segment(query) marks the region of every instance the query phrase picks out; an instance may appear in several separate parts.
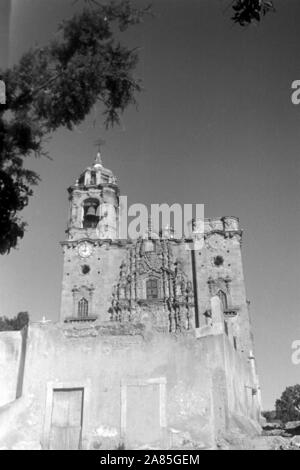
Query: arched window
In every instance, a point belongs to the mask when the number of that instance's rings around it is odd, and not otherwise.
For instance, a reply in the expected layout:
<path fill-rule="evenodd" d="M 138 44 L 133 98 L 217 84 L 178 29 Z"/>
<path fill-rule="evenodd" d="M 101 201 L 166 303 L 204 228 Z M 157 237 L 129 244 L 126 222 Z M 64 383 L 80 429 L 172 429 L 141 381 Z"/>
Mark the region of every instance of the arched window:
<path fill-rule="evenodd" d="M 152 279 L 148 279 L 146 283 L 146 296 L 148 300 L 158 299 L 158 280 L 153 278 Z"/>
<path fill-rule="evenodd" d="M 84 200 L 83 210 L 84 208 L 83 215 L 83 228 L 95 228 L 97 225 L 99 221 L 99 200 L 91 198 Z"/>
<path fill-rule="evenodd" d="M 81 298 L 79 302 L 78 303 L 78 317 L 80 318 L 84 318 L 88 317 L 88 302 L 85 298 Z"/>
<path fill-rule="evenodd" d="M 227 296 L 221 289 L 218 293 L 218 295 L 221 301 L 223 311 L 227 310 L 228 308 Z"/>

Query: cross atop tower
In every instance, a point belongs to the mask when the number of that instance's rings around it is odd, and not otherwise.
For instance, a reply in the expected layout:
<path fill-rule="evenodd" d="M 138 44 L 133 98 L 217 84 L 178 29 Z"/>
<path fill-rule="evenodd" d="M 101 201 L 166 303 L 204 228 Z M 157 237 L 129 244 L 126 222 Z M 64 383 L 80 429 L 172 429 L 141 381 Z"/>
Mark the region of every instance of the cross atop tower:
<path fill-rule="evenodd" d="M 96 140 L 95 143 L 96 146 L 98 150 L 95 160 L 94 165 L 99 165 L 103 166 L 101 154 L 101 149 L 105 142 L 104 140 L 100 138 L 101 139 Z"/>

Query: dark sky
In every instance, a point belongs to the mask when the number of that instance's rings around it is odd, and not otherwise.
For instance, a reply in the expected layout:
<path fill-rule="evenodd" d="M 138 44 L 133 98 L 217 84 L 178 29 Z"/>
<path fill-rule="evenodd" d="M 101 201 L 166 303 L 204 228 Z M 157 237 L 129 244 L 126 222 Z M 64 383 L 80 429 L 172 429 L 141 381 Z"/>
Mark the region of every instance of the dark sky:
<path fill-rule="evenodd" d="M 8 64 L 8 49 L 9 27 L 10 5 L 10 0 L 1 0 L 0 5 L 0 49 L 1 67 Z"/>
<path fill-rule="evenodd" d="M 239 217 L 244 231 L 243 254 L 247 293 L 250 300 L 256 347 L 256 352 L 265 408 L 270 408 L 286 386 L 299 382 L 300 367 L 291 363 L 291 343 L 300 338 L 299 237 L 299 188 L 300 108 L 291 104 L 291 82 L 300 78 L 300 0 L 275 0 L 278 11 L 266 18 L 260 26 L 242 29 L 231 24 L 226 6 L 231 2 L 216 0 L 154 0 L 152 4 L 156 16 L 126 35 L 126 41 L 133 46 L 141 46 L 138 74 L 143 79 L 145 90 L 138 98 L 139 109 L 130 108 L 124 115 L 121 126 L 107 132 L 103 128 L 100 111 L 96 110 L 84 124 L 72 132 L 61 130 L 53 136 L 48 148 L 54 161 L 29 159 L 27 163 L 41 174 L 42 181 L 24 215 L 29 224 L 27 233 L 18 250 L 1 259 L 0 282 L 3 287 L 1 314 L 13 315 L 22 310 L 28 310 L 33 320 L 39 320 L 43 315 L 56 321 L 59 316 L 62 257 L 59 241 L 64 239 L 68 209 L 66 189 L 87 165 L 92 162 L 95 152 L 94 141 L 101 136 L 107 142 L 104 151 L 104 162 L 118 177 L 122 193 L 128 195 L 130 203 L 205 203 L 205 217 L 232 215 Z M 10 35 L 10 62 L 14 63 L 31 44 L 47 41 L 55 31 L 59 20 L 74 11 L 73 0 L 18 0 L 12 7 Z M 148 3 L 140 0 L 139 5 Z"/>

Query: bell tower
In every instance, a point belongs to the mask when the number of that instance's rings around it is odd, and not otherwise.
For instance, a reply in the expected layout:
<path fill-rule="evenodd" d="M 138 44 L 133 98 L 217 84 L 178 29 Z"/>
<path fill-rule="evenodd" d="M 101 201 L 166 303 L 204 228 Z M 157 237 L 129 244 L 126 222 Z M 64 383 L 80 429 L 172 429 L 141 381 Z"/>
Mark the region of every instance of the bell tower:
<path fill-rule="evenodd" d="M 68 190 L 69 196 L 69 214 L 65 240 L 62 244 L 64 256 L 63 280 L 60 321 L 95 321 L 103 310 L 102 306 L 106 303 L 105 286 L 109 279 L 106 270 L 107 251 L 113 242 L 118 241 L 119 213 L 119 190 L 116 179 L 111 170 L 104 168 L 100 151 L 98 152 L 93 164 L 86 169 Z"/>
<path fill-rule="evenodd" d="M 68 236 L 68 240 L 75 240 L 84 238 L 99 239 L 116 239 L 118 235 L 118 223 L 119 191 L 115 177 L 111 171 L 103 167 L 102 160 L 100 152 L 98 152 L 93 165 L 85 170 L 76 181 L 69 189 L 70 212 L 67 232 Z"/>

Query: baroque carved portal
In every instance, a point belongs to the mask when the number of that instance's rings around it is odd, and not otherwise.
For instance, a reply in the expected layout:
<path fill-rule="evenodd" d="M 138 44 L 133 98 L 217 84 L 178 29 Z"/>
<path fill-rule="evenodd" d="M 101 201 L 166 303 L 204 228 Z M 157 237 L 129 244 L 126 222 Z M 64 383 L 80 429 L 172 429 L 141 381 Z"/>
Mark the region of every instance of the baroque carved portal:
<path fill-rule="evenodd" d="M 177 332 L 191 329 L 194 324 L 194 297 L 192 284 L 184 272 L 180 260 L 174 260 L 170 241 L 158 239 L 153 240 L 141 239 L 127 249 L 127 258 L 120 267 L 119 283 L 114 287 L 110 312 L 112 321 L 142 323 L 149 323 L 154 328 L 161 331 Z"/>

